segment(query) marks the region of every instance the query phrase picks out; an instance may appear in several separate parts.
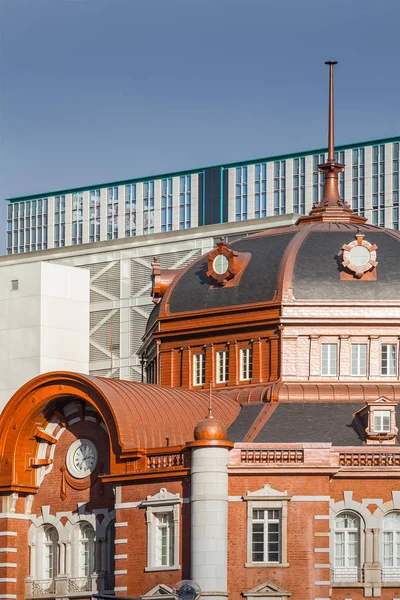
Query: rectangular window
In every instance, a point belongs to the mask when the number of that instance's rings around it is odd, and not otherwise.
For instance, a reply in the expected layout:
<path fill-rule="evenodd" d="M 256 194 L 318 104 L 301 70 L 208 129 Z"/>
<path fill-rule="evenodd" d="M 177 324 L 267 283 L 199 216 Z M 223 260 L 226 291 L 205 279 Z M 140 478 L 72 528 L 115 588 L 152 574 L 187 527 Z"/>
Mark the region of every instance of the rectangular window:
<path fill-rule="evenodd" d="M 118 239 L 118 187 L 107 188 L 107 239 Z"/>
<path fill-rule="evenodd" d="M 236 221 L 246 220 L 248 218 L 247 205 L 248 207 L 247 196 L 247 167 L 237 167 L 236 170 Z"/>
<path fill-rule="evenodd" d="M 286 161 L 279 161 L 274 163 L 274 215 L 280 215 L 286 213 Z"/>
<path fill-rule="evenodd" d="M 145 234 L 154 233 L 154 181 L 152 181 L 143 183 L 143 233 Z"/>
<path fill-rule="evenodd" d="M 395 376 L 396 374 L 397 350 L 396 345 L 392 344 L 385 344 L 381 346 L 381 374 L 384 375 Z"/>
<path fill-rule="evenodd" d="M 54 204 L 54 220 L 55 224 L 54 231 L 54 243 L 55 247 L 61 247 L 65 246 L 65 227 L 60 227 L 60 223 L 63 224 L 65 223 L 65 195 L 60 196 L 56 196 Z"/>
<path fill-rule="evenodd" d="M 335 376 L 337 373 L 337 344 L 321 344 L 321 359 L 322 367 L 321 374 L 327 376 Z"/>
<path fill-rule="evenodd" d="M 375 433 L 386 433 L 391 431 L 390 422 L 390 411 L 384 410 L 374 410 L 374 421 L 373 428 Z"/>
<path fill-rule="evenodd" d="M 161 232 L 172 231 L 172 215 L 173 195 L 172 193 L 173 189 L 172 178 L 170 178 L 161 180 Z"/>
<path fill-rule="evenodd" d="M 217 360 L 216 361 L 216 368 L 217 370 L 216 375 L 216 379 L 217 383 L 224 383 L 228 381 L 228 364 L 229 360 L 228 355 L 228 351 L 218 351 L 216 355 Z"/>
<path fill-rule="evenodd" d="M 240 380 L 250 380 L 252 376 L 252 349 L 250 348 L 240 349 Z"/>
<path fill-rule="evenodd" d="M 338 174 L 339 176 L 339 194 L 342 199 L 344 199 L 344 190 L 345 172 L 343 171 Z M 335 162 L 344 165 L 345 155 L 344 151 L 339 151 L 341 152 L 335 152 Z"/>
<path fill-rule="evenodd" d="M 254 216 L 257 218 L 266 217 L 267 213 L 266 185 L 266 179 L 267 167 L 266 163 L 261 163 L 256 165 L 255 166 L 255 212 Z"/>
<path fill-rule="evenodd" d="M 399 182 L 400 176 L 399 169 L 399 165 L 400 143 L 393 143 L 393 159 L 392 192 L 393 205 L 392 214 L 392 225 L 393 229 L 399 230 Z"/>
<path fill-rule="evenodd" d="M 83 192 L 72 194 L 72 244 L 82 244 L 83 216 Z"/>
<path fill-rule="evenodd" d="M 205 385 L 205 358 L 204 354 L 194 354 L 193 357 L 193 385 Z"/>
<path fill-rule="evenodd" d="M 96 190 L 90 190 L 90 201 L 89 224 L 89 236 L 90 242 L 100 241 L 100 200 L 101 198 L 100 193 L 100 189 Z"/>
<path fill-rule="evenodd" d="M 130 184 L 125 186 L 125 237 L 131 237 L 136 236 L 136 184 Z"/>
<path fill-rule="evenodd" d="M 252 521 L 252 562 L 258 563 L 279 563 L 281 559 L 281 534 L 280 511 L 275 509 L 257 510 L 253 510 Z"/>
<path fill-rule="evenodd" d="M 385 155 L 385 145 L 373 146 L 372 183 L 372 224 L 381 226 L 385 226 Z"/>
<path fill-rule="evenodd" d="M 318 167 L 319 164 L 325 164 L 325 154 L 321 154 L 319 155 L 314 155 L 313 158 L 313 204 L 318 203 L 322 199 L 324 186 L 324 176 L 322 172 L 319 172 Z"/>
<path fill-rule="evenodd" d="M 367 358 L 367 344 L 352 344 L 352 376 L 366 376 Z"/>
<path fill-rule="evenodd" d="M 305 214 L 305 158 L 296 158 L 293 162 L 293 212 L 299 214 Z"/>
<path fill-rule="evenodd" d="M 179 225 L 180 229 L 186 229 L 191 227 L 191 174 L 186 176 L 180 177 L 180 223 Z"/>
<path fill-rule="evenodd" d="M 160 513 L 156 514 L 156 566 L 174 566 L 174 531 L 173 512 L 168 512 L 166 513 Z"/>
<path fill-rule="evenodd" d="M 357 148 L 353 149 L 352 158 L 352 207 L 355 212 L 361 216 L 364 216 L 365 210 L 364 186 L 365 182 L 365 148 Z"/>

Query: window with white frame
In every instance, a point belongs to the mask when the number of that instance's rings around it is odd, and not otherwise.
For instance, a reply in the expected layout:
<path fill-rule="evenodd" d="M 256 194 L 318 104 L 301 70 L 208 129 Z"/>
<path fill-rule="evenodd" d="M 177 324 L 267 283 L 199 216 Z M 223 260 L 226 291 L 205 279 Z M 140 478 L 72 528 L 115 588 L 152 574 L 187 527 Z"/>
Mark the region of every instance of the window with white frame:
<path fill-rule="evenodd" d="M 179 569 L 179 539 L 180 505 L 183 501 L 178 494 L 171 494 L 165 488 L 161 488 L 160 492 L 152 496 L 148 496 L 141 506 L 146 507 L 147 537 L 147 565 L 144 571 L 171 570 Z"/>
<path fill-rule="evenodd" d="M 170 511 L 163 513 L 159 513 L 155 515 L 156 523 L 156 566 L 163 566 L 161 567 L 173 566 L 174 562 L 174 526 L 173 513 Z"/>
<path fill-rule="evenodd" d="M 136 235 L 136 207 L 137 209 L 136 200 L 136 184 L 130 184 L 125 186 L 125 237 L 132 237 Z"/>
<path fill-rule="evenodd" d="M 101 193 L 100 189 L 90 191 L 89 219 L 89 241 L 92 242 L 96 241 L 100 241 L 100 213 Z"/>
<path fill-rule="evenodd" d="M 252 563 L 281 563 L 281 522 L 280 511 L 277 509 L 254 509 L 252 523 Z"/>
<path fill-rule="evenodd" d="M 218 351 L 216 354 L 216 379 L 217 383 L 224 383 L 228 381 L 229 359 L 228 351 Z"/>
<path fill-rule="evenodd" d="M 154 212 L 155 208 L 154 189 L 154 181 L 143 182 L 143 234 L 149 234 L 154 232 Z"/>
<path fill-rule="evenodd" d="M 95 567 L 95 531 L 90 523 L 80 524 L 79 533 L 79 560 L 78 564 L 79 572 L 79 577 L 88 577 L 93 574 Z"/>
<path fill-rule="evenodd" d="M 293 164 L 293 211 L 298 214 L 305 214 L 305 157 L 294 159 Z"/>
<path fill-rule="evenodd" d="M 400 581 L 400 512 L 391 512 L 384 517 L 383 522 L 383 567 L 382 578 L 384 582 L 389 581 Z"/>
<path fill-rule="evenodd" d="M 326 344 L 322 343 L 321 346 L 321 364 L 322 366 L 321 370 L 321 374 L 325 376 L 335 376 L 337 373 L 337 344 Z"/>
<path fill-rule="evenodd" d="M 396 376 L 397 349 L 395 344 L 383 344 L 381 347 L 381 374 L 383 375 Z"/>
<path fill-rule="evenodd" d="M 387 410 L 379 410 L 375 409 L 373 412 L 373 429 L 374 433 L 389 433 L 391 430 L 391 411 Z"/>
<path fill-rule="evenodd" d="M 351 374 L 354 376 L 365 376 L 367 371 L 367 344 L 352 344 L 352 363 Z"/>
<path fill-rule="evenodd" d="M 240 380 L 250 380 L 252 376 L 252 348 L 244 348 L 240 350 Z"/>
<path fill-rule="evenodd" d="M 57 576 L 59 571 L 58 534 L 57 530 L 52 526 L 45 526 L 43 530 L 43 571 L 42 576 L 44 580 L 50 580 Z"/>
<path fill-rule="evenodd" d="M 114 187 L 112 188 L 107 188 L 107 239 L 118 239 L 118 187 Z"/>
<path fill-rule="evenodd" d="M 198 385 L 205 385 L 205 356 L 203 352 L 199 354 L 193 354 L 193 385 L 197 386 Z"/>
<path fill-rule="evenodd" d="M 333 581 L 359 582 L 360 577 L 360 519 L 355 513 L 339 513 L 335 519 L 334 546 L 334 558 Z"/>
<path fill-rule="evenodd" d="M 286 491 L 282 491 L 271 488 L 270 484 L 265 484 L 263 488 L 252 492 L 248 492 L 244 499 L 247 503 L 247 538 L 246 567 L 276 565 L 289 566 L 287 561 L 288 549 L 287 531 L 288 513 L 288 504 L 290 500 Z"/>
<path fill-rule="evenodd" d="M 278 161 L 274 163 L 274 215 L 280 215 L 286 213 L 286 161 Z"/>

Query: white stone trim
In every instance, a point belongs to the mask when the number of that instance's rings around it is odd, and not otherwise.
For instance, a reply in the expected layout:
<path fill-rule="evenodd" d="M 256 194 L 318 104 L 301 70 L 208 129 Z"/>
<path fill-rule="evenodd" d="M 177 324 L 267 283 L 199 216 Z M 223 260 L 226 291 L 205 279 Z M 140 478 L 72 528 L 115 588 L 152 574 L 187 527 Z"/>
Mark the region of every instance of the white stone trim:
<path fill-rule="evenodd" d="M 140 502 L 132 502 L 116 503 L 115 505 L 115 509 L 123 509 L 136 508 L 142 504 L 142 501 L 138 501 Z"/>
<path fill-rule="evenodd" d="M 126 570 L 122 569 L 124 570 L 114 570 L 114 575 L 125 575 L 127 574 L 127 570 L 125 569 Z"/>
<path fill-rule="evenodd" d="M 31 516 L 26 514 L 18 513 L 14 513 L 2 512 L 4 513 L 0 513 L 0 518 L 13 519 L 30 520 L 31 518 Z"/>
<path fill-rule="evenodd" d="M 328 580 L 323 580 L 319 581 L 315 581 L 314 584 L 314 585 L 319 586 L 330 586 L 330 581 Z"/>
<path fill-rule="evenodd" d="M 330 516 L 328 515 L 314 515 L 314 519 L 317 520 L 329 520 L 330 518 Z"/>
<path fill-rule="evenodd" d="M 127 591 L 127 586 L 120 586 L 118 587 L 114 587 L 114 591 Z"/>
<path fill-rule="evenodd" d="M 16 532 L 6 531 L 4 532 L 0 532 L 0 536 L 8 536 L 13 537 L 11 536 L 16 536 L 19 534 Z"/>
<path fill-rule="evenodd" d="M 15 553 L 17 552 L 17 548 L 0 548 L 0 552 L 6 552 Z"/>
<path fill-rule="evenodd" d="M 12 600 L 17 598 L 17 595 L 15 594 L 0 594 L 0 598 L 3 599 L 12 599 Z"/>
<path fill-rule="evenodd" d="M 314 548 L 314 552 L 319 553 L 328 553 L 330 552 L 330 548 Z"/>
<path fill-rule="evenodd" d="M 16 583 L 17 581 L 17 579 L 15 578 L 0 578 L 0 582 L 3 583 L 3 582 L 6 583 Z"/>
<path fill-rule="evenodd" d="M 126 539 L 115 539 L 115 544 L 124 544 L 128 543 L 128 540 Z"/>
<path fill-rule="evenodd" d="M 241 496 L 228 496 L 228 502 L 243 502 L 243 497 Z"/>
<path fill-rule="evenodd" d="M 128 522 L 115 522 L 114 526 L 116 527 L 114 528 L 120 527 L 124 527 L 128 526 Z"/>
<path fill-rule="evenodd" d="M 126 559 L 128 558 L 128 555 L 126 554 L 117 554 L 119 555 L 114 555 L 114 558 L 115 560 Z"/>
<path fill-rule="evenodd" d="M 0 567 L 7 568 L 15 568 L 17 567 L 17 563 L 0 563 Z"/>
<path fill-rule="evenodd" d="M 317 563 L 319 564 L 314 564 L 314 568 L 321 569 L 329 569 L 331 568 L 331 564 L 329 563 L 325 563 L 327 564 L 321 563 L 323 564 Z"/>

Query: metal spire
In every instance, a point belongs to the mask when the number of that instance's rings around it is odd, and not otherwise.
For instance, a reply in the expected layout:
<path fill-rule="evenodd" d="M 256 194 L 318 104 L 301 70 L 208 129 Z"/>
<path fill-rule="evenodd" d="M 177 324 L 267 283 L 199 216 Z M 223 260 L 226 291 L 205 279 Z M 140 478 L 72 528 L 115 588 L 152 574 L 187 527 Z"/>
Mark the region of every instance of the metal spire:
<path fill-rule="evenodd" d="M 325 64 L 329 65 L 329 108 L 328 112 L 329 116 L 328 125 L 328 162 L 334 162 L 334 89 L 333 66 L 339 63 L 336 61 L 326 61 Z"/>

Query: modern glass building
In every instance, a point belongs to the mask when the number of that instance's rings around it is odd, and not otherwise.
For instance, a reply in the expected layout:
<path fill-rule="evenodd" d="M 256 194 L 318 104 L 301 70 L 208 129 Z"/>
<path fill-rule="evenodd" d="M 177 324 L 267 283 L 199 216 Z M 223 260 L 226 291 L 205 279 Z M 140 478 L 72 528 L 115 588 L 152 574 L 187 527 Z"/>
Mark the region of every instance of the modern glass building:
<path fill-rule="evenodd" d="M 219 223 L 226 223 L 293 213 L 307 214 L 314 203 L 321 199 L 323 190 L 323 175 L 318 172 L 318 165 L 326 160 L 327 148 L 296 153 L 140 178 L 8 199 L 6 248 L 8 254 L 14 254 L 177 230 Z M 399 229 L 399 158 L 400 136 L 337 147 L 336 159 L 347 166 L 340 176 L 340 193 L 353 209 L 376 225 Z"/>

